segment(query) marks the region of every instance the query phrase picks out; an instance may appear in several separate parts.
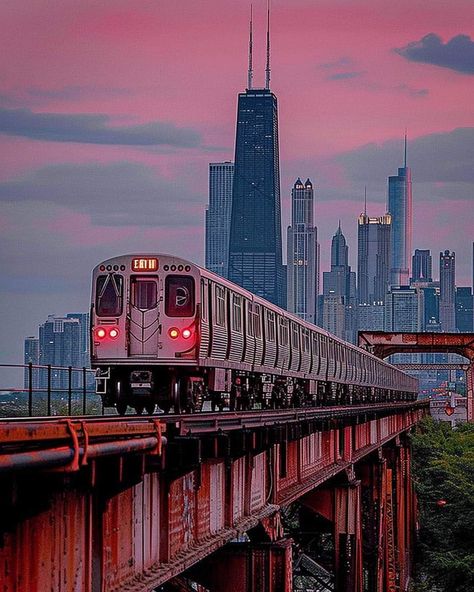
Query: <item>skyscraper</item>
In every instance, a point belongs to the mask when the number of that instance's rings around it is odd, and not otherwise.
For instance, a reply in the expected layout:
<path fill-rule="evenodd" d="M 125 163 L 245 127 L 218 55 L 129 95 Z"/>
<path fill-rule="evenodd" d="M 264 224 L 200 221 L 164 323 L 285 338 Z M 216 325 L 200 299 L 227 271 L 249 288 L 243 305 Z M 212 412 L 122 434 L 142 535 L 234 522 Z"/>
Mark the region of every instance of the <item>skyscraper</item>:
<path fill-rule="evenodd" d="M 292 205 L 291 224 L 288 228 L 287 237 L 287 309 L 302 318 L 314 324 L 316 320 L 317 296 L 319 292 L 319 246 L 317 240 L 317 229 L 314 225 L 313 210 L 314 193 L 312 183 L 308 178 L 304 185 L 299 177 L 292 188 Z"/>
<path fill-rule="evenodd" d="M 287 301 L 282 289 L 283 283 L 280 189 L 277 98 L 270 90 L 270 63 L 269 18 L 267 24 L 267 59 L 265 88 L 253 88 L 252 53 L 252 36 L 250 37 L 249 54 L 248 89 L 238 96 L 235 156 L 229 249 L 229 263 L 228 276 L 230 280 L 278 305 L 284 305 Z"/>
<path fill-rule="evenodd" d="M 232 188 L 234 172 L 234 166 L 232 162 L 209 163 L 209 205 L 206 211 L 206 232 L 205 265 L 207 269 L 223 277 L 228 277 L 228 255 L 231 211 L 232 201 Z"/>
<path fill-rule="evenodd" d="M 323 272 L 323 307 L 322 311 L 323 327 L 338 336 L 348 341 L 356 343 L 356 309 L 355 305 L 356 297 L 356 276 L 348 263 L 348 247 L 340 225 L 332 239 L 331 252 L 331 272 Z"/>
<path fill-rule="evenodd" d="M 39 341 L 37 337 L 32 336 L 26 338 L 24 341 L 24 365 L 30 364 L 37 365 L 39 364 Z M 37 368 L 33 368 L 31 376 L 32 386 L 34 388 L 38 388 L 39 384 L 39 374 Z M 29 369 L 24 369 L 24 387 L 29 389 Z"/>
<path fill-rule="evenodd" d="M 81 330 L 80 320 L 76 318 L 67 318 L 50 315 L 44 324 L 40 325 L 39 332 L 40 364 L 65 367 L 71 366 L 77 368 L 83 365 Z M 67 388 L 68 384 L 68 375 L 67 370 L 59 370 L 54 368 L 51 375 L 51 386 L 54 388 Z M 46 372 L 41 372 L 40 379 L 40 387 L 46 388 L 47 384 L 47 376 Z M 81 378 L 79 374 L 75 373 L 72 377 L 73 382 L 71 386 L 78 387 Z"/>
<path fill-rule="evenodd" d="M 392 219 L 392 223 L 391 282 L 392 286 L 408 285 L 410 276 L 410 261 L 412 249 L 412 193 L 411 170 L 407 165 L 407 139 L 405 134 L 404 166 L 398 169 L 398 175 L 388 177 L 388 211 L 391 215 Z"/>
<path fill-rule="evenodd" d="M 450 332 L 455 331 L 455 253 L 447 250 L 440 253 L 440 288 L 439 311 L 439 318 L 442 332 Z"/>
<path fill-rule="evenodd" d="M 380 303 L 384 301 L 390 281 L 391 247 L 391 218 L 389 214 L 380 217 L 370 218 L 365 211 L 358 220 L 358 304 L 371 305 L 376 302 Z"/>
<path fill-rule="evenodd" d="M 423 307 L 423 293 L 421 289 L 404 286 L 392 286 L 386 296 L 385 307 L 385 331 L 415 332 L 420 331 L 422 327 Z"/>
<path fill-rule="evenodd" d="M 473 332 L 473 298 L 472 289 L 469 287 L 457 287 L 455 295 L 455 320 L 456 330 L 460 332 Z"/>
<path fill-rule="evenodd" d="M 432 276 L 432 259 L 430 250 L 415 249 L 412 259 L 412 272 L 411 283 L 430 283 L 433 281 Z"/>

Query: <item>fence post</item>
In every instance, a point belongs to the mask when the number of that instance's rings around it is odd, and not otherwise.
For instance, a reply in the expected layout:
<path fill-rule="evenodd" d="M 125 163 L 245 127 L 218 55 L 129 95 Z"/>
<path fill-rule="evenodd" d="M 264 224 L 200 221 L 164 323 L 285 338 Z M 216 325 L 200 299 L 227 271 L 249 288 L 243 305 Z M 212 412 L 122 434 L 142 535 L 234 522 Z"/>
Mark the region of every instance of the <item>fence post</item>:
<path fill-rule="evenodd" d="M 51 376 L 51 364 L 47 364 L 47 408 L 48 406 L 47 412 L 47 416 L 51 416 L 52 412 L 51 407 L 51 387 L 52 383 Z"/>
<path fill-rule="evenodd" d="M 83 391 L 83 415 L 85 415 L 87 411 L 86 400 L 87 395 L 86 382 L 86 367 L 83 367 L 82 370 Z"/>
<path fill-rule="evenodd" d="M 32 415 L 32 389 L 33 375 L 32 362 L 29 362 L 28 365 L 28 412 L 30 418 Z"/>
<path fill-rule="evenodd" d="M 72 407 L 72 366 L 68 366 L 68 415 L 71 415 Z"/>

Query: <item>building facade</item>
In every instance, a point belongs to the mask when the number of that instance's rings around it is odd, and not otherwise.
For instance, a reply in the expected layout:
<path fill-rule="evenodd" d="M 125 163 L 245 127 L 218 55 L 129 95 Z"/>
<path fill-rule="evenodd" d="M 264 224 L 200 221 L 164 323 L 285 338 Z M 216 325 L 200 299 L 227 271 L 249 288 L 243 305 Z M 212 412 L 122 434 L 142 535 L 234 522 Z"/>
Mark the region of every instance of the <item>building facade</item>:
<path fill-rule="evenodd" d="M 234 173 L 234 164 L 229 161 L 209 164 L 209 204 L 206 212 L 205 267 L 211 271 L 223 277 L 228 277 L 228 256 L 231 212 L 232 202 L 232 189 Z"/>
<path fill-rule="evenodd" d="M 287 303 L 283 293 L 280 186 L 277 97 L 266 87 L 265 89 L 251 89 L 239 94 L 238 101 L 234 172 L 229 251 L 229 265 L 228 276 L 230 280 L 277 305 L 283 306 Z"/>
<path fill-rule="evenodd" d="M 319 246 L 317 240 L 317 229 L 314 225 L 314 196 L 313 185 L 309 179 L 304 183 L 298 178 L 292 190 L 291 226 L 288 227 L 287 236 L 287 309 L 301 318 L 316 324 L 317 308 L 317 298 L 319 291 Z"/>
<path fill-rule="evenodd" d="M 433 281 L 432 276 L 432 259 L 430 250 L 415 249 L 412 259 L 412 272 L 411 283 L 430 283 Z"/>
<path fill-rule="evenodd" d="M 442 332 L 450 332 L 455 331 L 456 322 L 455 321 L 455 253 L 448 250 L 440 253 L 440 288 L 439 311 L 439 319 Z"/>
<path fill-rule="evenodd" d="M 469 287 L 457 287 L 455 293 L 455 322 L 456 330 L 460 332 L 473 332 L 474 328 L 473 325 L 473 298 L 472 289 Z"/>
<path fill-rule="evenodd" d="M 410 266 L 412 250 L 412 192 L 411 169 L 407 167 L 406 154 L 406 136 L 405 139 L 405 153 L 404 166 L 398 169 L 398 175 L 388 177 L 388 211 L 391 215 L 392 221 L 391 260 L 391 286 L 397 286 L 408 285 L 410 277 Z"/>
<path fill-rule="evenodd" d="M 383 303 L 390 283 L 391 248 L 391 235 L 392 227 L 391 216 L 387 214 L 383 216 L 373 218 L 364 213 L 359 216 L 358 223 L 358 300 L 359 304 L 370 305 L 374 303 Z"/>
<path fill-rule="evenodd" d="M 385 331 L 408 332 L 416 332 L 421 331 L 422 327 L 423 305 L 423 291 L 417 288 L 406 286 L 392 286 L 386 296 L 385 305 Z"/>
<path fill-rule="evenodd" d="M 31 364 L 34 366 L 39 364 L 39 338 L 32 336 L 26 338 L 24 341 L 24 364 L 27 365 Z M 32 388 L 39 388 L 39 370 L 36 368 L 32 368 L 31 379 L 31 384 Z M 28 389 L 30 385 L 30 380 L 29 369 L 24 369 L 24 388 Z"/>
<path fill-rule="evenodd" d="M 331 271 L 323 273 L 322 326 L 337 336 L 355 344 L 357 337 L 356 316 L 357 312 L 356 301 L 356 273 L 352 272 L 348 260 L 348 247 L 340 225 L 333 237 L 331 247 Z M 330 323 L 329 319 L 338 319 L 337 326 Z M 343 322 L 340 321 L 342 308 L 344 309 Z"/>

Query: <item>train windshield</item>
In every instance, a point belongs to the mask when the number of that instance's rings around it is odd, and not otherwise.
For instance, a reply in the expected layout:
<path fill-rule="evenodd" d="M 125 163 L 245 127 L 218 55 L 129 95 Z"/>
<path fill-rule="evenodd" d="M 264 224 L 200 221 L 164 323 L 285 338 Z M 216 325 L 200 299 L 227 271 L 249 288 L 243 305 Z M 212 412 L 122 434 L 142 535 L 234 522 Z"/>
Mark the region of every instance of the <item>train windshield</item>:
<path fill-rule="evenodd" d="M 195 291 L 194 280 L 191 276 L 168 275 L 165 281 L 165 314 L 170 317 L 190 317 L 194 315 L 195 303 Z"/>
<path fill-rule="evenodd" d="M 144 280 L 140 278 L 134 278 L 132 281 L 132 300 L 135 307 L 141 310 L 149 310 L 155 308 L 157 305 L 157 281 L 154 279 L 148 279 Z"/>
<path fill-rule="evenodd" d="M 123 276 L 116 274 L 110 274 L 98 276 L 96 286 L 96 314 L 99 316 L 119 316 L 122 312 L 123 290 Z"/>

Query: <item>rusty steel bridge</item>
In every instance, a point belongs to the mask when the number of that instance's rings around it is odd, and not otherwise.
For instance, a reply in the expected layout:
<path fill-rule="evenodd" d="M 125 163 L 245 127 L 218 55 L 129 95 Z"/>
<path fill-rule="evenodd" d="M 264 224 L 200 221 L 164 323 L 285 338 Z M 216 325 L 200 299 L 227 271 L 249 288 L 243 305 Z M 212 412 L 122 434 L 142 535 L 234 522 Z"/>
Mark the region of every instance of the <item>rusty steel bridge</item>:
<path fill-rule="evenodd" d="M 409 578 L 415 523 L 415 499 L 410 474 L 410 454 L 406 433 L 428 412 L 425 402 L 403 402 L 355 406 L 140 417 L 134 416 L 17 418 L 0 420 L 0 477 L 1 515 L 0 580 L 4 591 L 28 592 L 49 590 L 95 592 L 173 590 L 287 592 L 293 591 L 292 572 L 314 579 L 320 590 L 405 590 Z M 288 508 L 298 508 L 299 529 L 319 531 L 330 540 L 330 551 L 325 558 L 313 558 L 300 542 L 298 554 L 286 527 Z"/>

